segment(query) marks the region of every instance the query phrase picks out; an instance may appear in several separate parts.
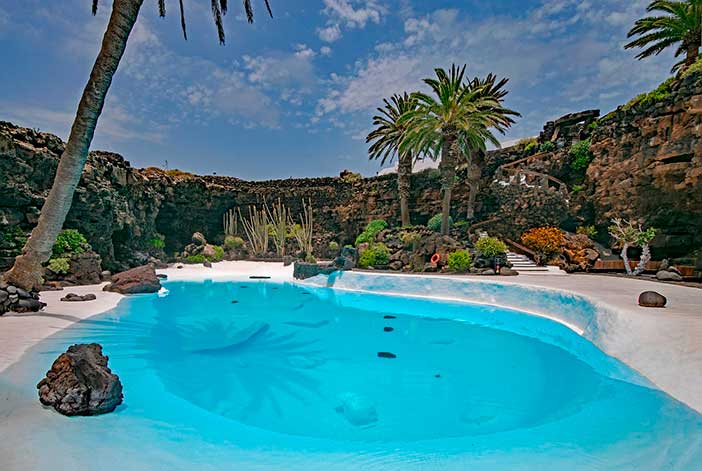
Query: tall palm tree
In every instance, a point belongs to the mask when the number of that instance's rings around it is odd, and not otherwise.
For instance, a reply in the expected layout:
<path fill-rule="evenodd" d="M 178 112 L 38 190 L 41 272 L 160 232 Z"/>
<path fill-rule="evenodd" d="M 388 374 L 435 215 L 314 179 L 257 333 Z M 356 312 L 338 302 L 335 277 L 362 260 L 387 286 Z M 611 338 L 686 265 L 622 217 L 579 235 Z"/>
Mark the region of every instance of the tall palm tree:
<path fill-rule="evenodd" d="M 501 133 L 514 122 L 510 115 L 517 115 L 514 111 L 504 108 L 502 104 L 504 94 L 491 95 L 487 90 L 490 80 L 490 76 L 478 84 L 464 81 L 466 65 L 460 68 L 453 64 L 448 73 L 440 68 L 435 69 L 436 79 L 424 79 L 434 96 L 419 92 L 413 94 L 418 103 L 417 108 L 404 114 L 400 119 L 400 123 L 407 126 L 405 137 L 400 145 L 400 153 L 412 150 L 426 151 L 440 158 L 439 169 L 441 174 L 442 196 L 442 219 L 441 230 L 442 234 L 448 234 L 451 196 L 456 176 L 456 167 L 462 157 L 469 156 L 472 152 L 486 149 L 486 140 L 499 147 L 499 142 L 489 129 L 494 129 Z"/>
<path fill-rule="evenodd" d="M 417 108 L 417 101 L 405 92 L 403 95 L 395 95 L 388 99 L 383 100 L 385 106 L 377 109 L 380 114 L 373 117 L 373 124 L 376 128 L 367 136 L 366 143 L 373 142 L 369 149 L 370 159 L 381 159 L 381 165 L 385 165 L 386 161 L 392 162 L 397 155 L 398 158 L 398 188 L 401 210 L 401 225 L 406 226 L 410 225 L 409 200 L 411 183 L 410 181 L 414 157 L 413 151 L 408 150 L 403 153 L 399 153 L 399 146 L 405 135 L 405 125 L 399 123 L 399 119 L 404 114 Z"/>
<path fill-rule="evenodd" d="M 4 279 L 9 283 L 27 290 L 36 290 L 42 285 L 43 265 L 50 258 L 52 247 L 70 209 L 75 189 L 81 177 L 97 122 L 102 110 L 108 90 L 126 47 L 127 42 L 144 0 L 114 0 L 111 15 L 103 38 L 102 45 L 81 98 L 66 146 L 60 160 L 51 190 L 42 208 L 38 222 L 26 244 L 21 255 L 17 257 L 11 270 L 5 274 Z M 220 43 L 224 44 L 225 37 L 222 22 L 222 16 L 227 12 L 227 0 L 212 0 L 211 7 Z M 244 0 L 244 8 L 249 22 L 253 22 L 253 13 L 250 0 Z M 181 24 L 184 36 L 187 40 L 183 4 L 183 0 L 179 0 Z M 165 16 L 165 0 L 158 0 L 158 9 L 161 16 Z M 93 0 L 92 7 L 93 14 L 97 14 L 98 0 Z M 268 0 L 264 0 L 268 13 L 272 15 Z"/>
<path fill-rule="evenodd" d="M 677 45 L 675 58 L 685 55 L 684 59 L 674 65 L 672 69 L 673 73 L 688 68 L 697 60 L 702 42 L 702 0 L 655 0 L 647 8 L 647 12 L 656 12 L 657 16 L 651 16 L 639 19 L 628 33 L 628 38 L 639 37 L 625 45 L 625 49 L 638 48 L 645 49 L 637 55 L 638 60 L 659 54 L 673 45 Z"/>

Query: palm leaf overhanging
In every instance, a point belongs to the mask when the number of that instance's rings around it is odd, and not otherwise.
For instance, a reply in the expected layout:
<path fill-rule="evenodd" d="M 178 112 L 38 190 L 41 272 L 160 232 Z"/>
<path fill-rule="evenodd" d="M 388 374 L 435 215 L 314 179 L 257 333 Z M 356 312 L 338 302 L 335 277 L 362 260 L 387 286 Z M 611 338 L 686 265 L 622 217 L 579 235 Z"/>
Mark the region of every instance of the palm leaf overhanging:
<path fill-rule="evenodd" d="M 223 23 L 223 16 L 226 15 L 228 8 L 227 0 L 211 0 L 211 7 L 213 18 L 217 31 L 218 37 L 220 44 L 225 44 L 225 35 Z M 254 14 L 251 0 L 244 0 L 243 4 L 248 23 L 253 23 L 254 19 Z M 183 0 L 179 0 L 180 21 L 184 39 L 187 39 L 186 25 Z M 165 17 L 166 11 L 165 0 L 157 0 L 158 9 L 160 17 Z M 263 0 L 265 6 L 268 13 L 271 18 L 273 17 L 272 11 L 269 0 Z M 96 16 L 98 7 L 98 0 L 92 0 L 92 14 Z"/>
<path fill-rule="evenodd" d="M 673 66 L 672 71 L 674 73 L 690 66 L 697 60 L 702 42 L 702 0 L 655 0 L 648 6 L 647 11 L 655 14 L 638 20 L 628 34 L 628 38 L 638 37 L 625 45 L 625 49 L 639 48 L 644 49 L 635 57 L 642 59 L 657 55 L 669 48 L 677 45 L 675 57 L 685 57 Z"/>

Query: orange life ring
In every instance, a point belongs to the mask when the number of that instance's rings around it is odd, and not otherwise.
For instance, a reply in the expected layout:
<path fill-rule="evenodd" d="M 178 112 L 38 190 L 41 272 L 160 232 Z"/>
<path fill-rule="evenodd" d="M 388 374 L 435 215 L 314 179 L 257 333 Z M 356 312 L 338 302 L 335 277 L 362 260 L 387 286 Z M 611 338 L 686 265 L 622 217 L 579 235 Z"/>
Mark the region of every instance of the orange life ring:
<path fill-rule="evenodd" d="M 441 258 L 439 254 L 437 253 L 435 253 L 431 258 L 431 263 L 433 264 L 437 264 L 440 260 Z"/>

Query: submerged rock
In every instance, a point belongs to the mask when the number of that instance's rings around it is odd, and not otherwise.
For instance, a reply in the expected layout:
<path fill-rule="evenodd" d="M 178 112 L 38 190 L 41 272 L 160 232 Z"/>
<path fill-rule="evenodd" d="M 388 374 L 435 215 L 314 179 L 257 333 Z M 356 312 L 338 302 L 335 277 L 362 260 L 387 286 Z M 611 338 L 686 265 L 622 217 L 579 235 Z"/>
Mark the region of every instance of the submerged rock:
<path fill-rule="evenodd" d="M 97 415 L 111 412 L 123 401 L 122 386 L 118 376 L 112 372 L 108 366 L 108 357 L 103 355 L 101 344 L 78 344 L 70 347 L 56 359 L 45 377 L 38 383 L 39 397 L 42 404 L 53 407 L 57 412 L 67 416 L 84 415 Z"/>
<path fill-rule="evenodd" d="M 649 307 L 660 308 L 665 307 L 667 301 L 666 297 L 656 292 L 652 291 L 647 291 L 640 294 L 638 300 L 639 305 L 645 307 Z"/>
<path fill-rule="evenodd" d="M 368 426 L 373 424 L 378 421 L 378 414 L 375 407 L 369 399 L 363 396 L 353 393 L 345 393 L 340 396 L 341 404 L 335 410 L 346 418 L 348 422 L 355 426 Z"/>
<path fill-rule="evenodd" d="M 151 293 L 158 292 L 161 287 L 160 281 L 156 274 L 153 266 L 149 265 L 144 265 L 112 276 L 112 282 L 103 288 L 104 291 L 116 292 L 123 294 L 130 294 Z"/>

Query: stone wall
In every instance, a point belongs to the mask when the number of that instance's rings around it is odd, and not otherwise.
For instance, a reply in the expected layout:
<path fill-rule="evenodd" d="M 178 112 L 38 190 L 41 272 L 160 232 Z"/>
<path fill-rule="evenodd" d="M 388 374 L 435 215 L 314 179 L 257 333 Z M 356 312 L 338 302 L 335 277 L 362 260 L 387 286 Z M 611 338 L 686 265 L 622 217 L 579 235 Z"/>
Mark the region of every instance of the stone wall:
<path fill-rule="evenodd" d="M 489 152 L 484 157 L 481 189 L 477 202 L 477 220 L 500 219 L 495 229 L 516 237 L 521 230 L 544 223 L 563 224 L 572 230 L 575 224 L 598 224 L 603 235 L 611 217 L 645 218 L 649 224 L 661 229 L 661 236 L 655 240 L 654 257 L 688 255 L 702 246 L 702 76 L 696 75 L 681 82 L 669 98 L 646 109 L 621 109 L 607 116 L 591 136 L 594 159 L 586 173 L 574 174 L 569 166 L 567 146 L 550 153 L 537 155 L 525 163 L 518 162 L 525 157 L 520 146 Z M 330 239 L 342 244 L 351 242 L 369 220 L 382 217 L 392 225 L 400 224 L 395 175 L 367 178 L 338 177 L 249 182 L 230 177 L 192 175 L 155 169 L 134 169 L 119 154 L 91 152 L 65 225 L 83 232 L 108 269 L 115 270 L 144 263 L 152 239 L 161 233 L 165 237 L 167 254 L 181 250 L 195 231 L 203 232 L 209 241 L 219 242 L 223 236 L 222 218 L 227 209 L 239 207 L 245 215 L 249 205 L 281 198 L 297 219 L 303 200 L 312 202 L 317 235 L 317 252 L 322 254 Z M 29 232 L 36 223 L 38 214 L 50 187 L 63 146 L 60 138 L 0 121 L 0 232 L 13 226 Z M 414 224 L 422 224 L 440 211 L 440 187 L 437 170 L 428 170 L 412 176 L 411 217 Z M 533 185 L 505 186 L 496 171 L 508 162 L 516 162 L 523 169 L 548 175 L 566 183 L 567 189 Z M 467 211 L 468 191 L 460 172 L 453 200 L 453 219 L 462 219 Z M 8 248 L 0 243 L 0 269 L 8 267 L 17 248 Z M 583 137 L 585 124 L 578 122 L 578 137 Z M 576 183 L 586 189 L 572 192 Z"/>
<path fill-rule="evenodd" d="M 585 195 L 590 202 L 593 222 L 603 224 L 615 217 L 646 219 L 646 224 L 661 229 L 661 234 L 653 242 L 654 252 L 664 250 L 668 256 L 685 256 L 702 246 L 702 78 L 698 75 L 691 75 L 673 86 L 673 93 L 666 99 L 645 108 L 619 109 L 605 118 L 593 134 L 591 149 L 595 157 L 588 169 Z"/>

